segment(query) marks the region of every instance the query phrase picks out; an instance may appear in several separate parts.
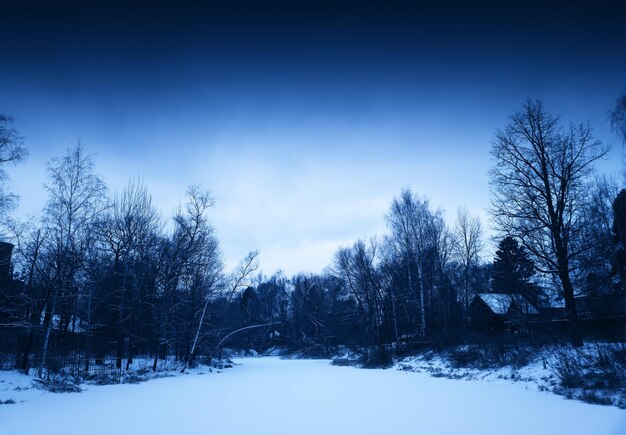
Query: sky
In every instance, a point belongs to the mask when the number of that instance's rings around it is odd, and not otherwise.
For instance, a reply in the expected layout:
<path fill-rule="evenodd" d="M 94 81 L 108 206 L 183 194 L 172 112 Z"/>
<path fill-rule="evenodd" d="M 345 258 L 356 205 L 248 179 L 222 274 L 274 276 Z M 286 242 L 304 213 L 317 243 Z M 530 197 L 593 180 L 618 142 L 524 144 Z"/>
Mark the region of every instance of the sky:
<path fill-rule="evenodd" d="M 165 219 L 182 203 L 187 185 L 201 185 L 217 198 L 210 216 L 221 244 L 226 264 L 230 269 L 251 250 L 258 249 L 263 272 L 319 272 L 329 265 L 337 248 L 385 232 L 385 214 L 393 198 L 406 186 L 445 211 L 451 224 L 460 205 L 481 216 L 489 235 L 489 151 L 494 134 L 528 98 L 541 99 L 550 112 L 561 115 L 564 125 L 589 121 L 597 138 L 614 148 L 598 169 L 621 180 L 624 147 L 608 125 L 608 112 L 626 89 L 626 11 L 623 2 L 458 2 L 407 3 L 269 2 L 223 3 L 90 1 L 3 2 L 0 37 L 0 113 L 11 115 L 30 152 L 27 161 L 9 170 L 12 190 L 21 196 L 17 217 L 39 214 L 45 202 L 46 163 L 80 140 L 94 156 L 97 171 L 113 192 L 121 190 L 132 177 L 143 180 Z"/>

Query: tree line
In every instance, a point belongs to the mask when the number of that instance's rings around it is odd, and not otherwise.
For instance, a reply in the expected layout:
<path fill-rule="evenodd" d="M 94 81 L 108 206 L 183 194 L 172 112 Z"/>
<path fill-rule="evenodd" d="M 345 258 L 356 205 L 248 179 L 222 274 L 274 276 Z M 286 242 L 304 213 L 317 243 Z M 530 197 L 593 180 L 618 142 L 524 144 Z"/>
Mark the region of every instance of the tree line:
<path fill-rule="evenodd" d="M 609 332 L 611 339 L 623 338 L 626 303 L 625 247 L 626 243 L 626 191 L 615 181 L 594 171 L 594 164 L 608 154 L 609 148 L 593 137 L 591 126 L 584 124 L 564 126 L 558 117 L 549 113 L 540 101 L 529 100 L 509 120 L 505 127 L 496 131 L 491 150 L 494 164 L 489 176 L 492 198 L 490 213 L 496 232 L 497 250 L 493 259 L 485 258 L 485 237 L 480 219 L 463 208 L 458 210 L 455 223 L 447 225 L 443 210 L 433 207 L 427 199 L 406 188 L 393 200 L 385 217 L 388 231 L 383 237 L 357 241 L 351 246 L 339 249 L 327 271 L 321 275 L 298 275 L 291 280 L 288 305 L 292 310 L 290 337 L 338 337 L 340 342 L 380 345 L 408 340 L 457 340 L 470 332 L 470 303 L 480 293 L 519 295 L 544 314 L 544 324 L 553 319 L 554 308 L 563 305 L 562 313 L 571 344 L 579 347 L 583 342 L 577 299 L 584 302 L 585 317 L 618 319 L 618 328 Z M 624 139 L 626 96 L 620 99 L 611 115 L 613 129 Z M 342 333 L 350 330 L 349 338 Z"/>
<path fill-rule="evenodd" d="M 594 173 L 594 163 L 608 155 L 608 148 L 595 139 L 588 124 L 564 126 L 558 117 L 549 113 L 539 101 L 527 101 L 494 136 L 491 153 L 494 163 L 490 176 L 492 203 L 490 213 L 498 241 L 495 259 L 486 258 L 484 226 L 478 216 L 459 208 L 454 225 L 448 224 L 443 210 L 433 207 L 429 200 L 406 188 L 392 201 L 386 215 L 387 233 L 339 249 L 324 273 L 287 276 L 279 272 L 267 278 L 258 272 L 258 252 L 252 251 L 234 271 L 225 271 L 219 244 L 209 217 L 215 199 L 198 185 L 187 188 L 185 203 L 167 220 L 158 214 L 148 191 L 140 180 L 131 180 L 121 192 L 108 196 L 104 180 L 96 174 L 93 157 L 80 142 L 48 163 L 45 188 L 48 198 L 40 217 L 22 221 L 8 218 L 17 198 L 7 188 L 5 165 L 23 160 L 28 152 L 10 117 L 0 116 L 0 206 L 4 237 L 14 245 L 10 277 L 0 278 L 0 326 L 18 339 L 12 355 L 14 365 L 27 372 L 35 367 L 40 377 L 50 365 L 50 343 L 69 343 L 70 353 L 83 355 L 86 369 L 106 356 L 113 357 L 118 370 L 138 356 L 153 358 L 153 370 L 168 355 L 190 364 L 195 355 L 208 355 L 230 332 L 242 330 L 229 344 L 244 347 L 262 343 L 304 349 L 338 345 L 377 346 L 408 341 L 460 340 L 472 329 L 469 318 L 470 306 L 477 293 L 520 294 L 536 307 L 549 307 L 563 300 L 571 344 L 581 346 L 584 332 L 579 325 L 576 296 L 585 295 L 594 299 L 594 315 L 624 315 L 626 306 L 626 192 L 613 180 Z M 626 141 L 626 96 L 621 98 L 611 114 L 612 128 Z"/>

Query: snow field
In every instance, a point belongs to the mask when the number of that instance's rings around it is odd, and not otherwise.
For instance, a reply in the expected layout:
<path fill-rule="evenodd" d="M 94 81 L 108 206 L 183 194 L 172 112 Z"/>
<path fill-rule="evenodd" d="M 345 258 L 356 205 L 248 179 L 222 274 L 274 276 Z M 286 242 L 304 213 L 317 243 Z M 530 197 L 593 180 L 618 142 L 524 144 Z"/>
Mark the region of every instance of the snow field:
<path fill-rule="evenodd" d="M 566 399 L 552 394 L 530 390 L 510 382 L 489 382 L 454 380 L 432 377 L 425 373 L 404 372 L 399 370 L 371 370 L 332 366 L 326 360 L 284 360 L 274 357 L 237 359 L 238 365 L 221 373 L 197 374 L 157 379 L 145 383 L 88 387 L 82 394 L 31 394 L 26 402 L 0 406 L 0 435 L 59 434 L 161 434 L 254 435 L 389 434 L 569 434 L 626 434 L 626 411 L 613 407 L 592 405 Z"/>

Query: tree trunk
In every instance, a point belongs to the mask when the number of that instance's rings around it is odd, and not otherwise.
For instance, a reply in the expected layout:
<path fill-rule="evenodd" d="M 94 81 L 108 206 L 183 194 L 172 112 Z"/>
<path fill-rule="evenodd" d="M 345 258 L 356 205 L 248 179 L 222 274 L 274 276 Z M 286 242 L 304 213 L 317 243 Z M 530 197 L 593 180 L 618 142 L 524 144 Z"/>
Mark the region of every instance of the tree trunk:
<path fill-rule="evenodd" d="M 425 295 L 425 288 L 422 267 L 418 262 L 418 276 L 420 287 L 420 335 L 424 338 L 426 335 L 426 318 Z"/>
<path fill-rule="evenodd" d="M 92 300 L 93 294 L 91 285 L 89 288 L 89 293 L 88 295 L 86 319 L 87 329 L 85 336 L 85 350 L 84 348 L 85 356 L 85 365 L 84 367 L 86 375 L 89 375 L 90 365 L 90 355 L 92 327 Z"/>
<path fill-rule="evenodd" d="M 21 363 L 21 370 L 28 376 L 29 368 L 28 361 L 34 339 L 35 327 L 33 319 L 31 318 L 29 329 L 29 334 L 25 346 Z"/>
<path fill-rule="evenodd" d="M 391 292 L 391 298 L 392 312 L 392 316 L 394 332 L 394 342 L 398 342 L 398 335 L 397 316 L 396 305 L 394 291 L 393 292 L 393 287 L 392 285 Z"/>
<path fill-rule="evenodd" d="M 40 354 L 40 358 L 37 375 L 41 379 L 43 375 L 43 370 L 47 354 L 50 334 L 54 320 L 58 296 L 58 286 L 54 291 L 52 295 L 51 305 L 50 310 L 49 316 L 47 315 L 48 320 L 42 342 L 41 350 Z"/>
<path fill-rule="evenodd" d="M 569 263 L 564 243 L 558 232 L 553 232 L 554 237 L 556 254 L 558 262 L 558 275 L 562 285 L 565 304 L 566 314 L 572 347 L 582 347 L 583 341 L 578 322 L 577 310 L 575 302 L 573 287 L 569 274 Z"/>
<path fill-rule="evenodd" d="M 204 305 L 194 339 L 189 353 L 188 358 L 181 372 L 184 372 L 189 365 L 192 361 L 199 336 L 204 320 L 206 312 L 208 307 L 209 301 L 208 297 L 206 297 Z"/>
<path fill-rule="evenodd" d="M 125 262 L 124 267 L 123 274 L 120 281 L 119 291 L 118 308 L 117 336 L 116 357 L 116 368 L 121 369 L 125 343 L 124 328 L 125 304 L 126 282 L 127 271 L 128 269 L 127 262 Z M 119 259 L 115 258 L 114 273 L 118 273 L 119 265 Z"/>
<path fill-rule="evenodd" d="M 569 275 L 567 271 L 560 272 L 560 279 L 562 283 L 565 301 L 566 317 L 568 321 L 568 327 L 572 346 L 577 347 L 581 347 L 583 343 L 582 337 L 579 326 L 576 306 L 574 297 L 573 288 Z"/>
<path fill-rule="evenodd" d="M 165 335 L 165 322 L 166 318 L 165 313 L 165 305 L 162 305 L 161 312 L 159 317 L 158 332 L 156 339 L 155 346 L 156 346 L 155 351 L 154 360 L 152 369 L 155 373 L 157 371 L 158 361 L 166 352 L 163 349 L 166 344 Z M 165 293 L 164 298 L 168 295 Z M 162 302 L 165 304 L 165 301 Z"/>

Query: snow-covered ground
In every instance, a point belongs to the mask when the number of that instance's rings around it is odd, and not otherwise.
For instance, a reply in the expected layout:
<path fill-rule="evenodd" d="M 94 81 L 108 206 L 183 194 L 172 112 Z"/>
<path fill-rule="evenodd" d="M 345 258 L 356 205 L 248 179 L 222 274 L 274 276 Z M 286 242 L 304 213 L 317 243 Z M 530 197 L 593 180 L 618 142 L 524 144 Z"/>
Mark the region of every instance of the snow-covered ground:
<path fill-rule="evenodd" d="M 453 379 L 476 380 L 491 382 L 511 381 L 527 389 L 544 391 L 551 390 L 558 380 L 553 368 L 555 357 L 548 355 L 543 358 L 539 357 L 532 362 L 522 367 L 516 368 L 509 366 L 490 368 L 454 367 L 440 355 L 433 352 L 401 359 L 396 365 L 398 370 L 426 373 L 436 377 L 444 377 Z"/>
<path fill-rule="evenodd" d="M 13 393 L 16 404 L 0 405 L 0 435 L 53 434 L 184 434 L 234 435 L 245 434 L 271 435 L 372 434 L 560 434 L 626 434 L 626 412 L 615 407 L 592 405 L 570 400 L 504 379 L 487 382 L 476 380 L 455 380 L 433 377 L 426 373 L 397 370 L 372 370 L 332 366 L 325 360 L 284 360 L 274 357 L 238 359 L 237 366 L 219 373 L 194 374 L 152 380 L 146 383 L 86 387 L 82 393 L 53 394 L 36 390 L 14 391 L 12 387 L 24 388 L 30 385 L 26 378 L 16 374 L 1 376 L 5 381 L 0 400 L 6 400 Z"/>

